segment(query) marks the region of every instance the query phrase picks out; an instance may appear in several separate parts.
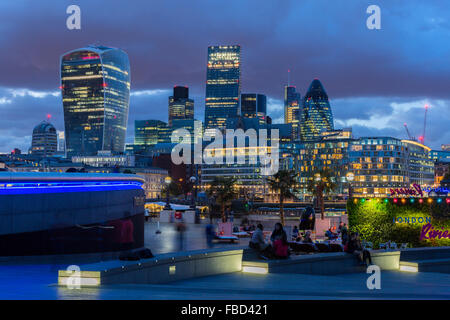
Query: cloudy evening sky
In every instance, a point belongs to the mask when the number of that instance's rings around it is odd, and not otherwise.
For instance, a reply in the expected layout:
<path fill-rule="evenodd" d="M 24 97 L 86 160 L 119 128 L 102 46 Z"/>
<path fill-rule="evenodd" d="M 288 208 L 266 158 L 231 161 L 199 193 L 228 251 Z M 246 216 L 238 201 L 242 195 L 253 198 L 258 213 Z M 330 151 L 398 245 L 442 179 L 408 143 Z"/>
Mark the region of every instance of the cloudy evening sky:
<path fill-rule="evenodd" d="M 355 136 L 391 136 L 406 138 L 403 123 L 407 123 L 413 136 L 422 135 L 425 103 L 430 105 L 427 122 L 426 144 L 436 149 L 450 140 L 450 1 L 392 1 L 370 0 L 325 1 L 319 0 L 225 0 L 67 1 L 43 1 L 0 1 L 0 152 L 9 152 L 16 146 L 26 152 L 31 144 L 31 130 L 50 113 L 57 130 L 64 130 L 62 103 L 59 88 L 59 58 L 64 52 L 91 44 L 100 44 L 121 48 L 128 53 L 131 65 L 132 90 L 127 141 L 133 141 L 133 124 L 135 119 L 158 119 L 167 121 L 168 98 L 174 85 L 187 85 L 195 102 L 195 118 L 203 120 L 206 71 L 207 45 L 241 44 L 242 48 L 242 91 L 267 94 L 269 115 L 277 122 L 283 121 L 283 87 L 287 81 L 287 70 L 291 69 L 291 82 L 303 96 L 313 78 L 320 79 L 329 95 L 336 128 L 352 126 Z M 81 7 L 81 30 L 67 30 L 66 25 L 66 9 L 72 3 Z M 381 30 L 370 30 L 366 28 L 367 8 L 371 3 L 381 7 Z"/>

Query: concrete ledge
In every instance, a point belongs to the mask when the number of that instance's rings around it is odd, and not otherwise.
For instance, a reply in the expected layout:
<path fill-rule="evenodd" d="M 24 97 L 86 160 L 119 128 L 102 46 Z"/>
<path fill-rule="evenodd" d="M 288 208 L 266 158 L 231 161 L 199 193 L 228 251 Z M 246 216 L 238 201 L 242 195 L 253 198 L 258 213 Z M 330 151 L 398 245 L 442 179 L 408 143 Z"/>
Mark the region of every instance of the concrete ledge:
<path fill-rule="evenodd" d="M 429 272 L 446 273 L 450 273 L 450 258 L 446 258 L 442 259 L 419 260 L 415 261 L 400 261 L 400 271 L 419 272 Z"/>
<path fill-rule="evenodd" d="M 206 276 L 242 271 L 242 249 L 227 250 L 225 249 L 217 249 L 215 250 L 199 250 L 181 253 L 169 254 L 160 255 L 150 259 L 142 259 L 138 261 L 123 261 L 117 260 L 92 264 L 81 266 L 81 278 L 85 279 L 80 284 L 86 283 L 111 284 L 155 284 Z M 65 285 L 64 279 L 74 275 L 62 269 L 59 273 L 59 285 Z M 92 273 L 89 272 L 95 272 L 95 279 L 87 280 Z"/>
<path fill-rule="evenodd" d="M 381 270 L 399 270 L 401 252 L 399 251 L 383 250 L 373 250 L 371 251 L 370 251 L 373 264 L 379 266 Z"/>
<path fill-rule="evenodd" d="M 263 273 L 264 270 L 269 273 L 294 273 L 305 274 L 328 275 L 365 272 L 366 268 L 364 265 L 360 265 L 355 256 L 350 254 L 341 252 L 335 253 L 324 253 L 296 256 L 291 256 L 287 259 L 281 260 L 248 260 L 242 262 L 243 270 L 250 272 Z M 372 263 L 378 265 L 383 270 L 399 270 L 400 251 L 377 251 L 371 251 Z"/>
<path fill-rule="evenodd" d="M 426 260 L 435 259 L 450 258 L 450 247 L 423 247 L 419 248 L 413 248 L 405 249 L 401 250 L 401 261 L 407 261 Z"/>
<path fill-rule="evenodd" d="M 42 255 L 30 256 L 6 256 L 0 257 L 0 265 L 15 264 L 19 263 L 22 264 L 81 264 L 92 263 L 110 260 L 119 258 L 121 252 L 100 252 L 98 253 L 91 253 L 69 254 Z"/>

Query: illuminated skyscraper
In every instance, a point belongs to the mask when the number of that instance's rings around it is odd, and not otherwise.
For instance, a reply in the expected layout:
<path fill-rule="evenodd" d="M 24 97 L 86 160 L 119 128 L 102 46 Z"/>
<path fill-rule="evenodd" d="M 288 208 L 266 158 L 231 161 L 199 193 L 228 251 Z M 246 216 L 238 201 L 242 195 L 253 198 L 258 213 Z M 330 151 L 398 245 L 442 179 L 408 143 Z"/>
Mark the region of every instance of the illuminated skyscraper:
<path fill-rule="evenodd" d="M 180 86 L 175 86 L 173 90 L 173 96 L 169 96 L 169 125 L 171 128 L 173 124 L 173 120 L 185 120 L 194 118 L 194 101 L 191 99 L 189 99 L 189 91 L 188 87 Z"/>
<path fill-rule="evenodd" d="M 207 75 L 206 90 L 205 113 L 205 128 L 208 129 L 210 128 L 225 129 L 227 119 L 239 116 L 240 80 L 240 57 L 241 49 L 239 45 L 232 45 L 230 46 L 212 46 L 208 47 L 208 56 Z"/>
<path fill-rule="evenodd" d="M 261 94 L 250 93 L 246 93 L 241 95 L 241 116 L 247 118 L 259 118 L 261 123 L 266 123 L 267 99 L 265 95 Z"/>
<path fill-rule="evenodd" d="M 317 140 L 321 137 L 321 132 L 330 131 L 334 130 L 333 118 L 331 108 L 328 99 L 328 97 L 321 83 L 318 79 L 314 79 L 311 84 L 303 100 L 303 104 L 300 118 L 300 137 L 302 141 L 312 141 Z"/>
<path fill-rule="evenodd" d="M 296 141 L 299 137 L 299 133 L 300 111 L 301 97 L 300 93 L 297 93 L 295 86 L 285 86 L 284 99 L 285 123 L 292 123 L 292 138 Z"/>
<path fill-rule="evenodd" d="M 119 49 L 100 46 L 87 46 L 89 47 L 74 50 L 64 54 L 61 58 L 61 84 L 64 112 L 66 151 L 68 156 L 77 155 L 96 155 L 98 151 L 110 151 L 114 153 L 119 153 L 124 151 L 129 105 L 130 83 L 130 67 L 127 54 Z"/>

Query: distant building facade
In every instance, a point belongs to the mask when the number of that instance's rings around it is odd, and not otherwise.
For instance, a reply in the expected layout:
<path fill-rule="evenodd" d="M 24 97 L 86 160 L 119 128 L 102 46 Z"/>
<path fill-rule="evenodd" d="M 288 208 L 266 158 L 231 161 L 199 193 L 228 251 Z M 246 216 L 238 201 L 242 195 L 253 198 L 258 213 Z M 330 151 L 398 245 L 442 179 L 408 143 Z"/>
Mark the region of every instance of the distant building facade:
<path fill-rule="evenodd" d="M 33 155 L 45 157 L 50 156 L 56 153 L 58 144 L 57 141 L 57 135 L 55 127 L 51 123 L 44 121 L 39 124 L 33 129 L 32 138 L 32 143 L 30 151 Z"/>
<path fill-rule="evenodd" d="M 135 130 L 134 145 L 142 145 L 149 146 L 154 145 L 158 143 L 163 143 L 170 142 L 171 133 L 171 129 L 166 122 L 158 120 L 135 120 Z"/>
<path fill-rule="evenodd" d="M 266 123 L 267 107 L 267 100 L 266 96 L 262 94 L 250 93 L 242 93 L 241 96 L 241 116 L 245 118 L 258 118 L 261 123 Z"/>
<path fill-rule="evenodd" d="M 193 120 L 194 116 L 194 101 L 191 99 L 189 99 L 189 88 L 182 86 L 175 86 L 173 90 L 173 96 L 169 96 L 169 121 L 168 123 L 171 128 L 173 124 L 173 120 Z"/>
<path fill-rule="evenodd" d="M 66 151 L 68 156 L 79 155 L 93 155 L 102 150 L 108 150 L 114 153 L 120 153 L 124 151 L 129 107 L 130 83 L 130 67 L 127 54 L 119 49 L 102 46 L 87 46 L 89 47 L 74 50 L 62 55 L 61 60 L 61 85 L 64 113 Z"/>
<path fill-rule="evenodd" d="M 408 171 L 409 180 L 410 184 L 417 184 L 423 186 L 432 186 L 434 183 L 434 161 L 430 159 L 429 153 L 432 149 L 418 142 L 410 140 L 402 140 L 403 144 L 407 147 L 408 155 Z"/>

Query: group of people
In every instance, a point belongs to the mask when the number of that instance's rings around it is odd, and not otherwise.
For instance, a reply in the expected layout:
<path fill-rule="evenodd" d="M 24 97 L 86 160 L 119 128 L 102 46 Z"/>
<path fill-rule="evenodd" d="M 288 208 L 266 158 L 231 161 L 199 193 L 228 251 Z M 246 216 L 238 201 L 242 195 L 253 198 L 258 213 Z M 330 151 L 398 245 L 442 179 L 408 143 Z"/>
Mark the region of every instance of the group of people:
<path fill-rule="evenodd" d="M 331 240 L 335 240 L 339 238 L 340 235 L 342 242 L 343 245 L 345 245 L 348 240 L 348 229 L 346 223 L 342 222 L 341 222 L 338 228 L 338 230 L 337 232 L 333 232 L 333 230 L 331 227 L 325 232 L 325 236 L 331 241 Z M 334 229 L 336 229 L 335 226 Z"/>
<path fill-rule="evenodd" d="M 368 265 L 372 264 L 370 252 L 363 247 L 361 243 L 360 237 L 358 233 L 352 232 L 348 240 L 344 246 L 344 251 L 351 254 L 355 255 L 360 263 L 368 266 Z"/>
<path fill-rule="evenodd" d="M 288 244 L 287 235 L 281 223 L 276 223 L 273 231 L 270 238 L 270 243 L 266 243 L 263 231 L 264 229 L 263 224 L 258 224 L 255 231 L 253 233 L 249 246 L 254 249 L 258 251 L 262 257 L 267 259 L 276 258 L 287 258 L 289 255 L 289 248 Z"/>
<path fill-rule="evenodd" d="M 263 258 L 271 259 L 274 258 L 287 258 L 289 255 L 289 246 L 286 233 L 281 223 L 276 223 L 273 231 L 271 235 L 269 244 L 265 241 L 264 232 L 263 233 L 264 228 L 262 224 L 258 224 L 252 236 L 249 246 L 258 251 Z M 369 265 L 372 264 L 370 253 L 368 250 L 364 249 L 361 243 L 360 237 L 358 233 L 352 232 L 349 237 L 348 230 L 346 223 L 341 223 L 338 229 L 338 232 L 341 237 L 345 252 L 355 255 L 361 264 Z M 304 233 L 300 233 L 296 225 L 292 232 L 293 239 L 298 242 L 309 243 L 313 243 L 310 231 Z M 330 235 L 329 240 L 338 238 Z"/>
<path fill-rule="evenodd" d="M 311 238 L 311 232 L 309 231 L 304 232 L 306 233 L 300 233 L 299 229 L 297 227 L 295 225 L 292 231 L 292 239 L 297 242 L 309 243 L 313 243 L 313 241 Z"/>

